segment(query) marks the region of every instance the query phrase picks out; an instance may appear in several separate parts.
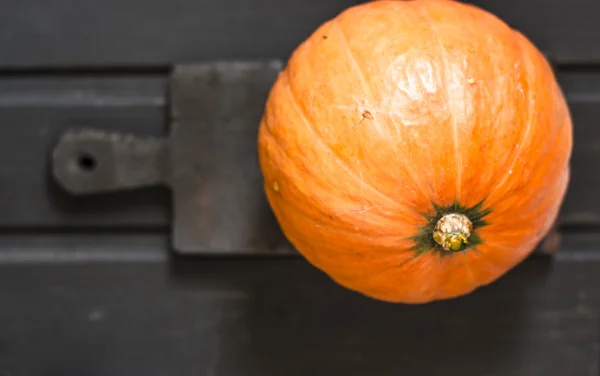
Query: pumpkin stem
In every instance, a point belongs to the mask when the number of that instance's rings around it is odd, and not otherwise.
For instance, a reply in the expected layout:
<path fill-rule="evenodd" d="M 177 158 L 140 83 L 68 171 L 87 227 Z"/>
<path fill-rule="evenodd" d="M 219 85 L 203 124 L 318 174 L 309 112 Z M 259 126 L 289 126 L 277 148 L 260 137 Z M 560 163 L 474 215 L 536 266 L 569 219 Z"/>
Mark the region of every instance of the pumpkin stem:
<path fill-rule="evenodd" d="M 461 251 L 468 242 L 468 239 L 473 229 L 473 224 L 465 214 L 450 213 L 443 216 L 437 221 L 433 234 L 433 238 L 444 250 L 456 252 Z"/>

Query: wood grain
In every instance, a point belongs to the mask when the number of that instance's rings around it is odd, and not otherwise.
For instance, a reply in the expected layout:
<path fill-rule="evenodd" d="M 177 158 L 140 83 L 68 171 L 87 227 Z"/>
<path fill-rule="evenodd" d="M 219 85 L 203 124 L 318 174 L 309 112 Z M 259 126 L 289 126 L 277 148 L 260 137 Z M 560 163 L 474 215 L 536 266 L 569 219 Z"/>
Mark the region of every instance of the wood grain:
<path fill-rule="evenodd" d="M 311 374 L 361 376 L 377 370 L 377 374 L 426 376 L 451 373 L 467 376 L 496 375 L 533 376 L 596 376 L 599 369 L 599 310 L 600 260 L 591 258 L 582 262 L 565 260 L 552 263 L 545 257 L 527 261 L 496 283 L 460 299 L 423 306 L 390 305 L 365 298 L 336 285 L 301 259 L 247 260 L 151 260 L 99 262 L 0 264 L 0 371 L 16 375 L 182 375 L 223 376 L 302 375 Z"/>
<path fill-rule="evenodd" d="M 287 58 L 291 51 L 319 25 L 349 6 L 364 2 L 357 0 L 306 0 L 302 1 L 260 0 L 56 0 L 5 0 L 0 15 L 0 69 L 9 70 L 32 69 L 55 69 L 125 67 L 167 67 L 173 64 L 220 59 Z M 588 64 L 600 62 L 600 27 L 596 17 L 600 14 L 600 2 L 592 0 L 476 0 L 471 2 L 493 12 L 514 27 L 522 31 L 559 64 Z"/>
<path fill-rule="evenodd" d="M 0 375 L 128 376 L 133 375 L 256 376 L 271 375 L 424 375 L 597 376 L 600 371 L 600 240 L 597 233 L 583 231 L 600 227 L 600 176 L 592 169 L 600 158 L 600 69 L 600 3 L 596 0 L 479 0 L 469 1 L 488 9 L 531 38 L 557 66 L 560 81 L 568 97 L 575 124 L 575 145 L 570 189 L 559 221 L 570 229 L 556 258 L 532 257 L 497 282 L 461 299 L 415 307 L 390 305 L 370 300 L 339 287 L 299 257 L 255 260 L 174 258 L 168 254 L 169 192 L 162 190 L 147 190 L 117 195 L 74 199 L 58 189 L 49 179 L 47 157 L 61 131 L 82 124 L 114 131 L 161 136 L 167 132 L 166 75 L 174 63 L 238 59 L 284 59 L 320 23 L 360 0 L 51 0 L 3 0 L 0 23 Z"/>

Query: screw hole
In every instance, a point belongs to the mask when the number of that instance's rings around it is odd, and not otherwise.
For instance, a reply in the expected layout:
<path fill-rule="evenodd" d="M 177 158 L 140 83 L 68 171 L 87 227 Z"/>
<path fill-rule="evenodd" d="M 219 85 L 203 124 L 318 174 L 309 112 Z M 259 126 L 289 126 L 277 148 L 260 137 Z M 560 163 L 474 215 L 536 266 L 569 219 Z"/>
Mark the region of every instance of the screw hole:
<path fill-rule="evenodd" d="M 97 162 L 95 157 L 89 154 L 83 154 L 79 156 L 78 161 L 78 165 L 80 169 L 84 171 L 89 172 L 93 171 L 96 167 L 97 166 Z"/>

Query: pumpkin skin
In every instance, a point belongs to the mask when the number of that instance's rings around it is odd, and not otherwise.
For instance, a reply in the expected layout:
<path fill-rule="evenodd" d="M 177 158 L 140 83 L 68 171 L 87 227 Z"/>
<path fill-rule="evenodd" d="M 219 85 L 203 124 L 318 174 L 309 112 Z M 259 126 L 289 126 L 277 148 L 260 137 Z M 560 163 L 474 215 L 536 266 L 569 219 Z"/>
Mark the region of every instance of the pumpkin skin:
<path fill-rule="evenodd" d="M 566 101 L 547 60 L 528 39 L 493 15 L 477 7 L 448 0 L 380 1 L 353 6 L 322 25 L 295 50 L 270 91 L 258 135 L 259 160 L 268 201 L 286 237 L 311 264 L 320 269 L 338 284 L 372 298 L 390 302 L 421 303 L 461 296 L 498 279 L 530 254 L 549 231 L 557 216 L 569 182 L 569 164 L 572 148 L 572 123 Z M 453 214 L 467 219 L 471 226 L 464 241 L 454 239 L 456 247 L 448 249 L 434 240 L 435 227 L 445 215 Z"/>

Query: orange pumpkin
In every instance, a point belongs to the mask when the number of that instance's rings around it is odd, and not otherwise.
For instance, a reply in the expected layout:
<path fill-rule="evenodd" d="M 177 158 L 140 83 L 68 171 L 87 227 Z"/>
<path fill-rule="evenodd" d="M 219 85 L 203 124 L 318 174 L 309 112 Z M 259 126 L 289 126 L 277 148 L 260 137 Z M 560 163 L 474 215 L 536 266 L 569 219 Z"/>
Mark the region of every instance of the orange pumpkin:
<path fill-rule="evenodd" d="M 268 200 L 285 235 L 306 259 L 341 285 L 368 296 L 390 302 L 421 303 L 464 295 L 499 278 L 531 253 L 556 220 L 569 180 L 569 163 L 572 146 L 572 125 L 569 111 L 562 92 L 546 59 L 528 39 L 488 12 L 474 6 L 448 0 L 380 1 L 353 6 L 319 27 L 293 54 L 271 90 L 259 130 L 259 157 Z"/>

